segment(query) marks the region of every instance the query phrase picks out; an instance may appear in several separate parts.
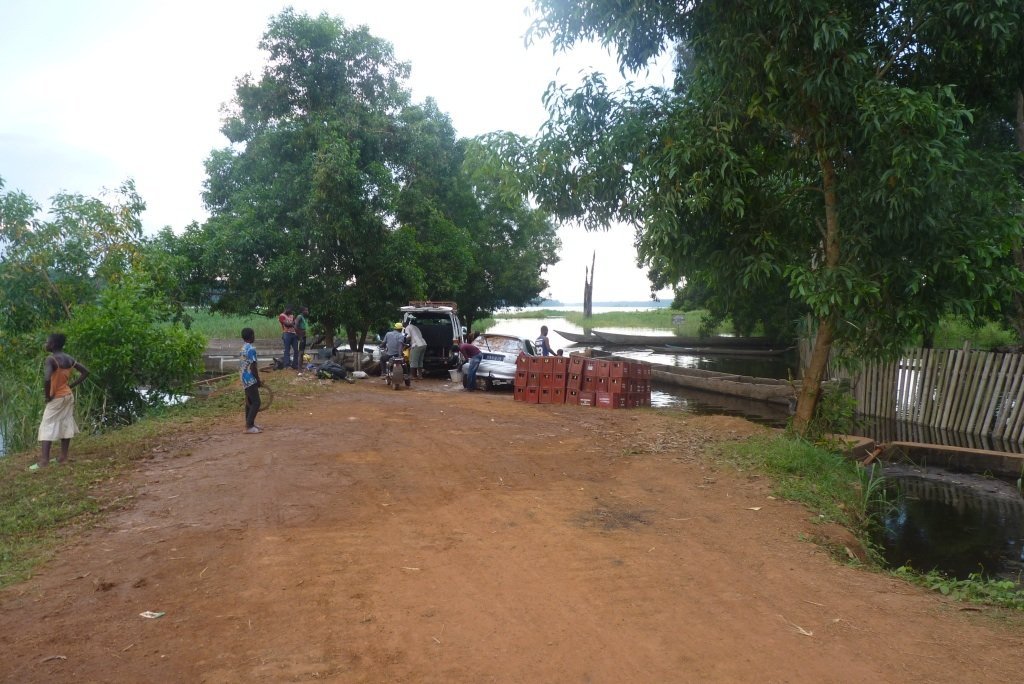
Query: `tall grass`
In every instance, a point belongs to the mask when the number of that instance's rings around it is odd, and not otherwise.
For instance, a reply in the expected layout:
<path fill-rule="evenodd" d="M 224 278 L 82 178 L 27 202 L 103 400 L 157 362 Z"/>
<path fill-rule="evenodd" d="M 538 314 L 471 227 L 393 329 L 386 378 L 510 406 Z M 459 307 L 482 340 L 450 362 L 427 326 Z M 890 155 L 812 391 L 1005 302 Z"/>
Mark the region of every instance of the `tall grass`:
<path fill-rule="evenodd" d="M 1003 346 L 1021 343 L 1014 332 L 1003 327 L 999 324 L 991 322 L 979 327 L 972 326 L 962 319 L 958 318 L 946 318 L 941 321 L 936 330 L 934 337 L 934 347 L 939 348 L 961 348 L 966 341 L 970 341 L 972 348 L 982 350 L 987 350 Z"/>
<path fill-rule="evenodd" d="M 257 339 L 272 339 L 280 336 L 280 327 L 276 319 L 254 314 L 244 316 L 213 313 L 203 310 L 190 310 L 189 314 L 191 318 L 190 328 L 203 334 L 209 339 L 235 339 L 240 337 L 240 331 L 245 327 L 253 328 Z"/>
<path fill-rule="evenodd" d="M 5 363 L 0 379 L 0 432 L 3 438 L 3 448 L 7 453 L 18 451 L 26 448 L 35 442 L 44 404 L 42 386 L 44 374 L 42 362 L 36 363 L 30 359 Z"/>

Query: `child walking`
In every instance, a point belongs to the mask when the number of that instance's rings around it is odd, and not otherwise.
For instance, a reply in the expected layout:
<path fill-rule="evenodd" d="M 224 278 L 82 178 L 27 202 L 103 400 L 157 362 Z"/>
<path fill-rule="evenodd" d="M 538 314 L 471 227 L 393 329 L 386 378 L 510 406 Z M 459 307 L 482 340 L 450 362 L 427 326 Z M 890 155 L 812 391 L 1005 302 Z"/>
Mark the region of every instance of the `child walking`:
<path fill-rule="evenodd" d="M 53 441 L 60 440 L 61 448 L 57 461 L 62 464 L 67 462 L 71 438 L 79 432 L 74 416 L 74 397 L 72 389 L 83 382 L 89 375 L 88 369 L 63 351 L 67 336 L 59 333 L 52 333 L 48 337 L 44 348 L 51 354 L 46 358 L 43 387 L 45 407 L 38 433 L 38 439 L 41 443 L 41 451 L 38 463 L 31 465 L 29 470 L 36 470 L 47 467 L 50 461 L 50 454 Z M 73 382 L 70 378 L 72 369 L 78 372 L 78 376 Z"/>
<path fill-rule="evenodd" d="M 254 329 L 246 327 L 241 330 L 241 337 L 244 343 L 240 356 L 240 376 L 245 394 L 245 417 L 246 425 L 245 434 L 257 434 L 262 432 L 261 428 L 255 424 L 255 419 L 261 405 L 259 393 L 259 388 L 262 384 L 259 376 L 256 350 L 253 344 L 255 338 Z"/>

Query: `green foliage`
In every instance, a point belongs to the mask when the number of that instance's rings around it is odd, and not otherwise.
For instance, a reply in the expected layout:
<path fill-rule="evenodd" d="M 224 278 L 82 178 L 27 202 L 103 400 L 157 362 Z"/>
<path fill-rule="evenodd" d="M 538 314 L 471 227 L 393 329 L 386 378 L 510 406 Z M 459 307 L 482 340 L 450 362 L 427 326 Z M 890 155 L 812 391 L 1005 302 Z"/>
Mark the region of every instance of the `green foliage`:
<path fill-rule="evenodd" d="M 212 153 L 207 162 L 208 182 L 204 197 L 212 216 L 207 223 L 186 232 L 179 252 L 199 264 L 185 275 L 194 304 L 209 301 L 215 309 L 244 315 L 265 306 L 277 312 L 287 305 L 305 305 L 329 335 L 343 328 L 352 346 L 367 332 L 394 319 L 397 307 L 413 299 L 456 300 L 467 319 L 502 302 L 525 303 L 547 286 L 540 277 L 545 265 L 557 259 L 554 229 L 543 213 L 527 205 L 525 192 L 501 183 L 492 167 L 478 162 L 483 145 L 457 140 L 451 121 L 430 101 L 413 105 L 406 84 L 410 65 L 396 61 L 391 44 L 325 14 L 312 18 L 288 9 L 272 19 L 259 46 L 269 54 L 261 76 L 241 78 L 222 129 L 232 145 Z"/>
<path fill-rule="evenodd" d="M 1021 343 L 1015 333 L 1002 327 L 1000 323 L 994 322 L 986 322 L 979 325 L 958 317 L 947 317 L 942 320 L 937 327 L 932 346 L 936 348 L 961 348 L 966 340 L 971 343 L 972 348 L 982 350 L 989 350 Z"/>
<path fill-rule="evenodd" d="M 122 283 L 103 290 L 95 305 L 80 307 L 67 329 L 68 338 L 73 341 L 77 356 L 91 371 L 89 382 L 78 391 L 82 397 L 99 396 L 95 403 L 104 408 L 105 414 L 97 417 L 100 424 L 127 423 L 148 407 L 160 405 L 168 396 L 187 392 L 196 376 L 202 371 L 201 358 L 206 342 L 202 335 L 173 324 L 164 324 L 167 312 L 162 310 L 160 297 L 133 283 Z"/>
<path fill-rule="evenodd" d="M 1003 607 L 1018 610 L 1024 610 L 1024 590 L 1019 584 L 1009 580 L 998 580 L 984 577 L 974 572 L 966 579 L 960 580 L 949 578 L 935 571 L 922 574 L 905 565 L 893 571 L 894 575 L 902 579 L 937 592 L 955 600 Z"/>
<path fill-rule="evenodd" d="M 894 355 L 948 313 L 975 319 L 1024 287 L 1024 276 L 1009 258 L 1023 236 L 1019 163 L 1008 133 L 1013 123 L 996 115 L 996 95 L 1021 84 L 1020 38 L 1024 33 L 1024 0 L 1012 0 L 981 6 L 966 3 L 908 2 L 875 3 L 771 0 L 722 4 L 708 0 L 693 3 L 536 0 L 541 16 L 533 30 L 563 48 L 592 37 L 617 50 L 623 68 L 641 68 L 668 47 L 677 49 L 676 82 L 670 87 L 609 91 L 601 75 L 589 77 L 575 90 L 554 87 L 548 92 L 549 120 L 537 142 L 511 150 L 510 157 L 526 159 L 532 186 L 543 204 L 562 218 L 578 218 L 594 229 L 621 220 L 638 227 L 640 255 L 663 283 L 696 282 L 714 319 L 729 315 L 741 331 L 757 319 L 759 306 L 785 331 L 806 312 L 818 319 L 818 350 L 797 413 L 803 425 L 813 413 L 818 380 L 834 340 L 848 354 L 869 358 Z"/>
<path fill-rule="evenodd" d="M 822 386 L 822 395 L 817 405 L 814 416 L 803 436 L 806 439 L 827 449 L 835 451 L 837 446 L 834 442 L 834 435 L 850 434 L 856 423 L 857 403 L 848 384 L 831 382 Z"/>
<path fill-rule="evenodd" d="M 76 409 L 80 421 L 87 425 L 97 422 L 125 422 L 167 394 L 187 389 L 198 372 L 203 340 L 174 323 L 183 319 L 181 304 L 172 297 L 176 269 L 167 262 L 161 249 L 151 248 L 141 237 L 140 215 L 145 206 L 129 180 L 115 192 L 96 199 L 63 192 L 53 198 L 49 220 L 37 218 L 39 207 L 21 193 L 0 193 L 0 411 L 0 424 L 8 450 L 18 450 L 33 442 L 43 402 L 42 383 L 43 344 L 47 334 L 58 331 L 68 333 L 67 351 L 85 364 L 93 374 L 88 384 L 79 387 Z M 151 392 L 146 398 L 139 392 L 142 387 Z"/>

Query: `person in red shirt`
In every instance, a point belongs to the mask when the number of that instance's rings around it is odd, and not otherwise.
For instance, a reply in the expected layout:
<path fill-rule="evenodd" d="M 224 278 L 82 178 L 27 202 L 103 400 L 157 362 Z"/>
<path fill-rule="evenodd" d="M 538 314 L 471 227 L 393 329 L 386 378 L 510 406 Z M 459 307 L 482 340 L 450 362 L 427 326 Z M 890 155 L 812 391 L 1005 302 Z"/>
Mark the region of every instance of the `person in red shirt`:
<path fill-rule="evenodd" d="M 293 309 L 289 306 L 280 314 L 278 318 L 282 333 L 283 353 L 282 366 L 295 369 L 299 369 L 298 341 L 295 324 L 295 318 L 293 314 Z"/>
<path fill-rule="evenodd" d="M 481 351 L 478 347 L 473 344 L 480 333 L 474 332 L 469 335 L 468 342 L 458 344 L 458 350 L 466 361 L 467 368 L 463 381 L 464 388 L 468 391 L 474 391 L 476 388 L 476 372 L 482 360 Z"/>

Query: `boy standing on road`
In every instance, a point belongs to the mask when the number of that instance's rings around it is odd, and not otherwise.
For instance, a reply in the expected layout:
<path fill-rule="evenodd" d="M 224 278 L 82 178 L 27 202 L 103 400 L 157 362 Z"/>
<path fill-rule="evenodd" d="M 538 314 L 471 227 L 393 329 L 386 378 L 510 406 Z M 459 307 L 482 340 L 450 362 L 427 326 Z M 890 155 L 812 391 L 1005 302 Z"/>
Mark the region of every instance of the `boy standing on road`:
<path fill-rule="evenodd" d="M 55 333 L 48 336 L 45 347 L 50 354 L 45 361 L 44 381 L 43 386 L 45 407 L 38 433 L 38 439 L 41 443 L 41 453 L 38 463 L 31 465 L 29 470 L 36 470 L 49 466 L 52 442 L 60 439 L 61 449 L 57 462 L 62 464 L 67 462 L 71 438 L 80 431 L 74 419 L 74 397 L 72 389 L 83 382 L 89 375 L 89 371 L 80 363 L 62 351 L 67 338 L 63 334 Z M 78 372 L 78 377 L 73 381 L 69 381 L 72 368 Z"/>
<path fill-rule="evenodd" d="M 259 375 L 258 368 L 257 353 L 253 343 L 255 339 L 254 330 L 248 327 L 242 329 L 241 336 L 244 343 L 240 356 L 240 376 L 245 394 L 245 416 L 246 426 L 245 433 L 252 434 L 259 434 L 263 430 L 254 423 L 261 404 L 258 388 L 262 385 Z"/>

